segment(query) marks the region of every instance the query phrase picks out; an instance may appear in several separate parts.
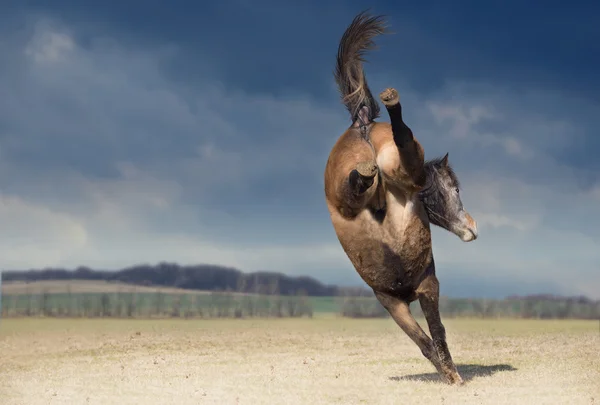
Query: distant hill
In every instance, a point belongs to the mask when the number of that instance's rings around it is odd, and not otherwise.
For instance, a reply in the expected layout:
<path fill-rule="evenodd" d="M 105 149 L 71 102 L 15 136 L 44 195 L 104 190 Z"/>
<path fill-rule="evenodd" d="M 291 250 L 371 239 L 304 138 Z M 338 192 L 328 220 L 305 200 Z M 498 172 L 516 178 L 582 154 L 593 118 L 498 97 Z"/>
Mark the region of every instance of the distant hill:
<path fill-rule="evenodd" d="M 372 291 L 364 287 L 348 288 L 324 284 L 310 277 L 291 277 L 277 272 L 264 272 L 244 273 L 234 268 L 212 265 L 182 266 L 177 264 L 162 263 L 155 265 L 139 265 L 116 271 L 104 271 L 81 267 L 74 270 L 54 269 L 3 272 L 2 316 L 23 316 L 42 313 L 47 316 L 75 312 L 81 315 L 93 307 L 96 315 L 111 313 L 108 309 L 119 315 L 125 307 L 141 316 L 147 316 L 150 307 L 162 313 L 181 314 L 181 302 L 187 303 L 183 311 L 208 313 L 218 307 L 231 315 L 243 307 L 243 314 L 256 315 L 259 307 L 280 314 L 283 307 L 294 309 L 292 313 L 297 314 L 295 305 L 301 303 L 321 308 L 326 300 L 326 307 L 345 316 L 354 317 L 373 317 L 388 316 L 387 312 L 376 299 Z M 440 312 L 445 317 L 479 317 L 486 318 L 503 317 L 533 319 L 600 319 L 600 300 L 593 300 L 582 296 L 568 297 L 541 294 L 525 296 L 511 296 L 501 300 L 480 298 L 458 298 L 442 297 L 440 301 Z M 164 306 L 159 293 L 194 297 L 190 299 L 170 299 L 170 308 Z M 77 297 L 67 303 L 61 295 L 94 293 L 83 297 Z M 422 316 L 419 303 L 415 302 L 411 309 L 416 316 Z M 147 298 L 141 299 L 143 293 L 152 293 L 151 306 L 147 306 Z M 267 306 L 263 308 L 263 295 L 270 295 Z M 345 296 L 342 300 L 330 299 L 337 296 Z M 304 295 L 314 297 L 306 302 Z M 235 294 L 219 294 L 219 290 Z M 59 298 L 53 299 L 47 297 L 54 294 Z M 231 298 L 245 296 L 242 300 Z"/>
<path fill-rule="evenodd" d="M 83 280 L 71 279 L 69 280 L 51 280 L 29 281 L 15 281 L 3 282 L 1 291 L 4 296 L 12 295 L 10 296 L 18 295 L 33 296 L 47 294 L 77 294 L 132 293 L 142 294 L 147 293 L 158 293 L 178 295 L 184 294 L 203 295 L 209 295 L 212 291 L 204 291 L 158 286 L 146 286 L 124 283 L 116 281 L 92 280 Z M 232 294 L 249 295 L 242 293 L 234 293 Z"/>
<path fill-rule="evenodd" d="M 160 287 L 180 290 L 211 291 L 228 291 L 253 294 L 252 293 L 290 295 L 303 294 L 316 297 L 347 296 L 373 297 L 373 291 L 363 286 L 355 287 L 342 287 L 334 285 L 327 285 L 313 278 L 304 276 L 293 277 L 277 272 L 259 272 L 245 273 L 235 268 L 206 264 L 202 265 L 184 266 L 172 263 L 160 263 L 156 265 L 138 265 L 115 271 L 95 270 L 84 266 L 73 270 L 49 268 L 36 270 L 18 271 L 3 271 L 2 278 L 4 282 L 18 282 L 29 283 L 33 282 L 71 280 L 96 281 L 112 284 L 149 287 Z M 566 310 L 574 305 L 583 305 L 593 307 L 600 307 L 600 300 L 593 300 L 585 296 L 568 297 L 543 294 L 524 296 L 510 296 L 501 301 L 523 305 L 527 310 L 543 303 L 550 305 L 557 305 Z M 452 303 L 470 307 L 473 303 L 498 301 L 496 300 L 451 298 Z M 109 287 L 106 283 L 101 291 Z M 13 286 L 20 289 L 24 287 Z M 101 284 L 96 284 L 94 288 Z"/>
<path fill-rule="evenodd" d="M 369 295 L 371 290 L 360 288 L 345 288 L 332 285 L 326 285 L 313 278 L 304 276 L 294 277 L 274 272 L 262 272 L 244 273 L 234 268 L 212 265 L 203 265 L 185 266 L 169 263 L 161 263 L 157 265 L 139 265 L 116 271 L 95 270 L 85 267 L 80 267 L 74 270 L 48 268 L 39 270 L 17 271 L 3 271 L 3 281 L 9 282 L 14 281 L 28 282 L 52 280 L 91 280 L 123 283 L 144 286 L 155 286 L 194 290 L 221 291 L 227 290 L 246 293 L 254 293 L 292 295 L 300 293 L 312 296 Z"/>

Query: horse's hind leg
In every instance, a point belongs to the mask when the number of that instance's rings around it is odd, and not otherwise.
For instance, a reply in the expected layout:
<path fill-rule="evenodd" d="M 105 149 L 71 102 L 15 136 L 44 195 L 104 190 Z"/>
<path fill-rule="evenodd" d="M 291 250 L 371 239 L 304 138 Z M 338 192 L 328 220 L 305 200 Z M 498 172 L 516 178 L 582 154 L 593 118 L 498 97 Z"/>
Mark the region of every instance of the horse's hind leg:
<path fill-rule="evenodd" d="M 378 174 L 379 170 L 376 161 L 375 151 L 364 138 L 358 128 L 350 128 L 340 139 L 332 151 L 328 160 L 325 171 L 325 193 L 329 204 L 334 207 L 345 217 L 351 218 L 355 216 L 367 206 L 374 196 L 379 184 Z"/>
<path fill-rule="evenodd" d="M 454 363 L 447 344 L 446 339 L 445 329 L 441 321 L 439 310 L 439 283 L 435 274 L 431 274 L 422 282 L 417 291 L 418 296 L 421 308 L 425 316 L 433 341 L 433 345 L 441 363 L 442 373 L 451 384 L 463 384 L 463 380 L 459 374 Z"/>
<path fill-rule="evenodd" d="M 351 193 L 358 196 L 363 194 L 373 185 L 378 168 L 374 159 L 357 163 L 355 168 L 350 172 L 348 180 Z"/>
<path fill-rule="evenodd" d="M 416 321 L 410 311 L 409 303 L 384 293 L 379 292 L 375 292 L 376 297 L 400 327 L 420 349 L 422 353 L 436 368 L 440 375 L 445 376 L 437 353 L 431 340 Z"/>

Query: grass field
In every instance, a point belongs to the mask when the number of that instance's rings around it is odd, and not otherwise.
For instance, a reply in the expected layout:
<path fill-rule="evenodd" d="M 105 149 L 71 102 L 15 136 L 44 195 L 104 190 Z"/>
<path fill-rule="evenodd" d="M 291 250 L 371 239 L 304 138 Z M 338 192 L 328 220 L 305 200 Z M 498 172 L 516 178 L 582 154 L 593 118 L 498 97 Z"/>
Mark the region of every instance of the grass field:
<path fill-rule="evenodd" d="M 455 388 L 443 384 L 415 346 L 390 319 L 357 320 L 320 315 L 312 319 L 182 320 L 56 319 L 5 319 L 0 322 L 0 401 L 3 405 L 24 404 L 392 404 L 600 404 L 600 333 L 598 321 L 465 320 L 457 319 L 445 321 L 450 347 L 467 385 Z"/>
<path fill-rule="evenodd" d="M 51 308 L 71 308 L 78 311 L 83 308 L 82 300 L 87 299 L 91 300 L 90 306 L 98 306 L 103 294 L 108 294 L 112 304 L 119 302 L 124 303 L 133 300 L 137 311 L 144 313 L 151 311 L 160 306 L 164 312 L 171 312 L 176 299 L 183 313 L 189 308 L 205 308 L 209 307 L 213 299 L 211 291 L 191 290 L 177 288 L 140 286 L 115 282 L 76 280 L 49 280 L 28 283 L 20 282 L 6 282 L 2 284 L 3 307 L 7 310 L 23 310 L 29 306 L 40 307 L 40 301 L 44 293 L 49 295 L 47 305 Z M 317 313 L 330 313 L 340 311 L 342 297 L 306 297 L 313 311 Z M 231 297 L 238 300 L 244 297 L 258 297 L 253 294 L 230 292 Z M 263 297 L 267 301 L 273 298 Z"/>
<path fill-rule="evenodd" d="M 116 282 L 85 280 L 45 280 L 26 283 L 22 282 L 6 282 L 2 284 L 1 314 L 4 318 L 29 316 L 64 317 L 104 317 L 147 318 L 182 317 L 188 318 L 259 317 L 301 317 L 319 314 L 337 313 L 353 317 L 373 317 L 387 314 L 372 294 L 364 297 L 275 295 L 233 292 L 194 290 L 168 287 L 135 285 Z M 460 298 L 440 297 L 440 310 L 444 318 L 464 317 L 483 318 L 574 319 L 600 319 L 600 301 L 582 300 L 581 297 L 556 299 L 539 297 L 497 300 L 478 298 Z M 411 305 L 414 315 L 423 316 L 418 301 Z"/>

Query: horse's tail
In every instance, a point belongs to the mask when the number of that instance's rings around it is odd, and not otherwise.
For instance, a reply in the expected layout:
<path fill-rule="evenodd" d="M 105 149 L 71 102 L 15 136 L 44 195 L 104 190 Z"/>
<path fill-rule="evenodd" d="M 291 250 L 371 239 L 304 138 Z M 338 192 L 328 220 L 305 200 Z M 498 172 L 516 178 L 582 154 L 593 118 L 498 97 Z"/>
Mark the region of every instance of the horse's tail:
<path fill-rule="evenodd" d="M 378 103 L 373 97 L 367 83 L 363 68 L 364 52 L 375 48 L 374 37 L 386 33 L 385 23 L 382 16 L 370 16 L 365 12 L 361 12 L 354 19 L 343 34 L 339 44 L 334 75 L 343 103 L 349 111 L 353 123 L 355 126 L 359 115 L 364 124 L 368 124 L 378 117 L 380 112 Z"/>

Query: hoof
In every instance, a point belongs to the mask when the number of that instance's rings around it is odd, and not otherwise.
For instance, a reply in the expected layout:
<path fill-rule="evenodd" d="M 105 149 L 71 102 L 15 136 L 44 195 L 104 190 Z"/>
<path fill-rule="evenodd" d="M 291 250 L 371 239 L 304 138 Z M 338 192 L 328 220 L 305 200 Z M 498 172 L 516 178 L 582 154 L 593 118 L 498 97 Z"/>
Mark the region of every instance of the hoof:
<path fill-rule="evenodd" d="M 368 178 L 372 178 L 377 174 L 378 168 L 376 164 L 377 163 L 370 161 L 372 162 L 361 162 L 356 165 L 356 169 L 359 174 L 363 177 Z"/>
<path fill-rule="evenodd" d="M 366 162 L 361 162 L 357 164 L 355 169 L 352 170 L 349 176 L 349 183 L 353 193 L 356 195 L 360 195 L 367 191 L 374 183 L 376 175 L 378 171 L 378 167 L 374 161 L 370 161 Z"/>
<path fill-rule="evenodd" d="M 451 385 L 457 386 L 461 386 L 465 385 L 465 383 L 461 377 L 460 375 L 456 374 L 448 378 L 448 383 Z"/>
<path fill-rule="evenodd" d="M 390 107 L 395 105 L 399 103 L 399 96 L 397 91 L 393 88 L 388 88 L 381 92 L 379 96 L 381 100 L 385 106 Z"/>

